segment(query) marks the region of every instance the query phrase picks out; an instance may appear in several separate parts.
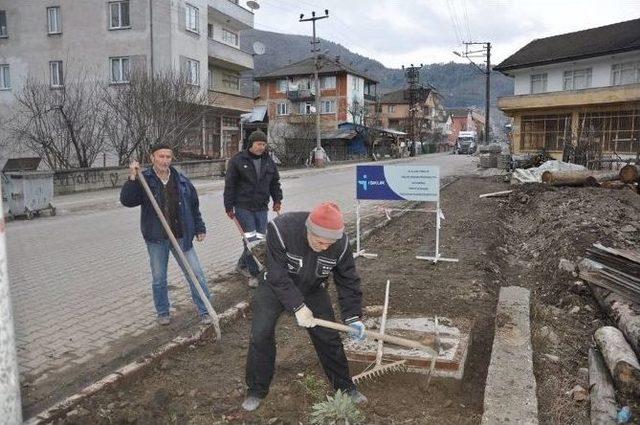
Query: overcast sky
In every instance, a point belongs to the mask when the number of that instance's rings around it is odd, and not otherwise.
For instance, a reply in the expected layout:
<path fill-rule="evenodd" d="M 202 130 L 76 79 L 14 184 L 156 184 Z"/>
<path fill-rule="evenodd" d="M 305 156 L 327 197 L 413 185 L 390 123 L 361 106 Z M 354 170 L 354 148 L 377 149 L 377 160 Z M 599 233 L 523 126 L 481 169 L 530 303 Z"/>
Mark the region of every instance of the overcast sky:
<path fill-rule="evenodd" d="M 467 60 L 455 56 L 452 51 L 462 51 L 462 41 L 492 42 L 492 64 L 497 64 L 533 39 L 591 28 L 627 20 L 640 18 L 640 0 L 583 0 L 579 1 L 547 0 L 416 0 L 257 0 L 261 8 L 255 11 L 255 28 L 270 31 L 310 35 L 312 30 L 311 23 L 298 23 L 300 12 L 308 16 L 313 9 L 318 14 L 324 14 L 324 8 L 329 10 L 329 18 L 317 21 L 317 31 L 320 36 L 343 45 L 352 51 L 377 60 L 389 67 L 398 68 L 402 65 L 454 61 L 463 63 Z M 242 4 L 246 4 L 246 0 L 240 0 Z"/>

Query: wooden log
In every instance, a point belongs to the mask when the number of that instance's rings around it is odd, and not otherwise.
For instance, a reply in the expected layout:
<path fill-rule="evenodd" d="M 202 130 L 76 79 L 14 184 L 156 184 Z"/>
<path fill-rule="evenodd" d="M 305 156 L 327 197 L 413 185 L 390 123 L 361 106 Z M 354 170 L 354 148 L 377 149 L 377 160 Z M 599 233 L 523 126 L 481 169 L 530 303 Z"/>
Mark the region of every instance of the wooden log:
<path fill-rule="evenodd" d="M 638 356 L 640 356 L 640 311 L 638 304 L 633 304 L 623 296 L 607 290 L 590 285 L 594 297 L 601 307 L 614 322 L 623 334 Z"/>
<path fill-rule="evenodd" d="M 608 425 L 616 422 L 617 410 L 614 385 L 610 374 L 605 365 L 604 360 L 598 350 L 594 348 L 590 348 L 588 357 L 589 371 L 590 414 L 590 421 L 591 425 Z"/>
<path fill-rule="evenodd" d="M 622 189 L 628 186 L 627 185 L 627 184 L 623 182 L 618 180 L 613 180 L 615 181 L 605 181 L 601 183 L 600 182 L 600 187 L 608 189 Z"/>
<path fill-rule="evenodd" d="M 620 170 L 619 174 L 619 178 L 622 182 L 627 183 L 633 183 L 639 180 L 640 173 L 640 169 L 637 165 L 627 164 Z"/>
<path fill-rule="evenodd" d="M 587 178 L 593 173 L 588 170 L 574 171 L 545 171 L 541 177 L 543 183 L 549 184 L 555 186 L 584 186 Z"/>
<path fill-rule="evenodd" d="M 614 381 L 616 388 L 627 395 L 632 396 L 640 396 L 640 365 L 636 356 L 631 347 L 620 330 L 612 326 L 605 326 L 598 329 L 594 334 L 594 338 Z"/>
<path fill-rule="evenodd" d="M 619 179 L 619 172 L 615 171 L 614 172 L 594 173 L 586 178 L 585 185 L 589 186 L 599 187 L 602 182 L 609 181 L 614 181 Z"/>

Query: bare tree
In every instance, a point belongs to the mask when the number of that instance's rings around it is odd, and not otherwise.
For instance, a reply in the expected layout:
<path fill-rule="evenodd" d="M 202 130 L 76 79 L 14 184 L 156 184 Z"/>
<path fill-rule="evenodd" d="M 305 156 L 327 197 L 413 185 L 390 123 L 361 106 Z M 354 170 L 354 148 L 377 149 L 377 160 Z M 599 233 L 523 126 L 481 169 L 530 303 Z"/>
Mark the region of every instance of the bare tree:
<path fill-rule="evenodd" d="M 145 159 L 150 145 L 158 142 L 169 143 L 178 154 L 189 143 L 189 137 L 195 134 L 200 138 L 202 121 L 207 111 L 208 98 L 198 85 L 190 84 L 188 77 L 170 70 L 152 75 L 143 70 L 134 70 L 126 84 L 114 85 L 105 88 L 103 99 L 109 113 L 111 123 L 107 134 L 109 142 L 116 153 L 120 164 L 124 165 L 134 157 L 139 160 Z"/>
<path fill-rule="evenodd" d="M 312 115 L 300 114 L 274 120 L 271 124 L 269 130 L 270 144 L 270 148 L 282 163 L 288 165 L 303 165 L 308 160 L 310 153 L 315 146 L 316 142 L 315 137 L 315 117 Z"/>
<path fill-rule="evenodd" d="M 90 167 L 103 150 L 106 128 L 105 112 L 102 107 L 100 94 L 103 83 L 84 70 L 75 73 L 67 72 L 55 87 L 40 82 L 32 76 L 28 77 L 23 86 L 16 94 L 17 106 L 15 116 L 7 126 L 12 140 L 43 158 L 46 164 L 52 169 L 81 168 Z"/>

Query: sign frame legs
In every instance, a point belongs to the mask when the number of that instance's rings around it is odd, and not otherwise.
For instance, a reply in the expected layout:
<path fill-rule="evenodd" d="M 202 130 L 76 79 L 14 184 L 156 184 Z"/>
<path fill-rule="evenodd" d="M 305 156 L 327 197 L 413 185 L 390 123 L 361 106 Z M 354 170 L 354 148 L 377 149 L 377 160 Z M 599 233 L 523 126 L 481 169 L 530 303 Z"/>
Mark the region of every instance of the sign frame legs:
<path fill-rule="evenodd" d="M 442 257 L 440 253 L 439 246 L 440 236 L 441 220 L 443 216 L 442 210 L 440 208 L 440 202 L 438 198 L 435 214 L 436 214 L 436 237 L 435 256 L 426 256 L 416 255 L 415 259 L 431 261 L 435 264 L 439 261 L 448 262 L 459 262 L 459 259 L 453 258 Z"/>
<path fill-rule="evenodd" d="M 371 253 L 367 253 L 366 250 L 361 247 L 361 225 L 360 206 L 360 202 L 359 198 L 356 202 L 356 252 L 353 253 L 353 257 L 356 258 L 361 257 L 369 259 L 374 259 L 378 257 L 378 254 Z"/>

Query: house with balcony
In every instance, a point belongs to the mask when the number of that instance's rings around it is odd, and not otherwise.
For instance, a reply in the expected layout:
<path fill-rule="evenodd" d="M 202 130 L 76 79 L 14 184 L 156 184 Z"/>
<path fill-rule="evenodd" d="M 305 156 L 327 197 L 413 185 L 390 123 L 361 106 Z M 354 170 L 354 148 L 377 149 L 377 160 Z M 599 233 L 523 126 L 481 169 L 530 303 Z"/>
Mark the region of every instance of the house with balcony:
<path fill-rule="evenodd" d="M 415 96 L 421 100 L 416 104 L 415 123 L 417 127 L 417 136 L 419 140 L 432 141 L 445 131 L 446 115 L 442 96 L 434 89 L 430 87 L 420 87 L 417 91 Z M 375 117 L 376 125 L 381 127 L 409 133 L 410 127 L 410 94 L 407 88 L 382 94 L 378 103 L 370 106 L 370 114 Z"/>
<path fill-rule="evenodd" d="M 340 61 L 339 57 L 331 58 L 322 55 L 318 60 L 318 70 L 320 93 L 316 93 L 314 75 L 316 67 L 315 58 L 311 57 L 274 70 L 256 78 L 260 85 L 260 94 L 256 103 L 266 106 L 269 119 L 269 139 L 272 144 L 281 146 L 286 145 L 294 149 L 299 145 L 304 146 L 303 150 L 308 151 L 316 144 L 316 118 L 315 113 L 316 95 L 319 99 L 321 136 L 324 144 L 345 145 L 345 150 L 339 154 L 344 156 L 348 150 L 349 134 L 338 130 L 338 125 L 347 122 L 361 125 L 367 116 L 368 105 L 375 101 L 377 93 L 377 81 L 363 73 Z"/>
<path fill-rule="evenodd" d="M 239 83 L 240 73 L 253 68 L 253 55 L 240 49 L 240 31 L 254 27 L 254 13 L 240 5 L 238 0 L 153 0 L 149 1 L 127 0 L 58 0 L 54 2 L 17 2 L 13 0 L 0 0 L 0 116 L 7 116 L 15 99 L 14 94 L 20 90 L 28 76 L 58 88 L 63 76 L 81 70 L 89 70 L 112 85 L 128 84 L 132 69 L 142 69 L 152 73 L 161 73 L 170 70 L 180 73 L 188 79 L 189 84 L 208 96 L 207 114 L 189 135 L 185 149 L 193 155 L 226 159 L 238 150 L 240 139 L 240 114 L 252 111 L 253 98 L 242 96 Z"/>
<path fill-rule="evenodd" d="M 514 95 L 500 98 L 497 106 L 513 119 L 513 150 L 515 154 L 533 153 L 543 149 L 557 158 L 579 147 L 587 147 L 604 155 L 629 155 L 638 153 L 640 133 L 640 18 L 605 26 L 533 40 L 493 68 L 514 79 Z"/>

